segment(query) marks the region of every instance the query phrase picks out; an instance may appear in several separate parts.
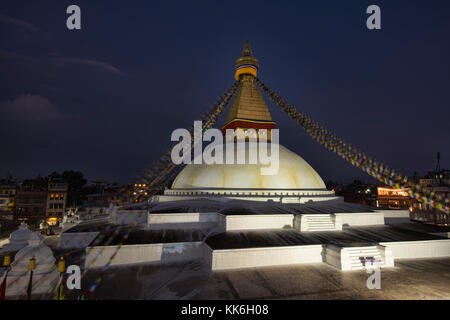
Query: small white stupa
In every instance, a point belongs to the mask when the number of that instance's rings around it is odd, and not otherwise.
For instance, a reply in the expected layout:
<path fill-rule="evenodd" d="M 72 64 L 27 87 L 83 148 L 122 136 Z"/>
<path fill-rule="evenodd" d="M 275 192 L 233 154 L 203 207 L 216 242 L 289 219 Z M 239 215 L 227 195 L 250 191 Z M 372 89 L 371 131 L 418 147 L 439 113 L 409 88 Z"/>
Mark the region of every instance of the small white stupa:
<path fill-rule="evenodd" d="M 2 253 L 11 252 L 15 252 L 20 250 L 28 245 L 28 240 L 32 239 L 34 232 L 29 229 L 26 223 L 22 222 L 17 230 L 11 233 L 9 239 L 9 243 L 4 244 L 1 250 Z"/>
<path fill-rule="evenodd" d="M 28 245 L 20 250 L 15 256 L 14 261 L 11 265 L 11 270 L 8 274 L 7 283 L 6 296 L 11 297 L 19 297 L 26 294 L 30 276 L 29 265 L 30 260 L 33 256 L 36 261 L 36 267 L 33 273 L 33 283 L 32 294 L 41 294 L 52 293 L 52 291 L 55 287 L 59 276 L 52 250 L 43 243 L 43 237 L 36 233 L 33 233 L 32 237 L 28 241 Z"/>

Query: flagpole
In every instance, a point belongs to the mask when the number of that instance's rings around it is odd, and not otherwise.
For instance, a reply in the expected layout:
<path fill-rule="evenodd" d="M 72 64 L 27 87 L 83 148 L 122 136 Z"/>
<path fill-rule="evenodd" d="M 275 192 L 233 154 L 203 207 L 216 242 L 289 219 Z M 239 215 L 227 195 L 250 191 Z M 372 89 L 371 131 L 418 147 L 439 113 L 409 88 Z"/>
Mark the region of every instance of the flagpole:
<path fill-rule="evenodd" d="M 64 256 L 63 258 L 62 256 L 58 262 L 58 266 L 57 270 L 59 273 L 59 279 L 57 289 L 57 293 L 56 300 L 62 300 L 63 278 L 63 274 L 65 270 L 65 263 Z"/>
<path fill-rule="evenodd" d="M 29 264 L 30 275 L 29 282 L 27 290 L 27 300 L 31 300 L 32 289 L 32 285 L 33 271 L 35 270 L 36 266 L 36 260 L 34 256 L 30 259 Z"/>
<path fill-rule="evenodd" d="M 11 258 L 9 252 L 7 252 L 4 258 L 3 265 L 6 269 L 4 275 L 3 274 L 3 279 L 0 284 L 0 300 L 4 300 L 6 299 L 6 295 L 7 277 L 8 273 L 10 269 Z"/>

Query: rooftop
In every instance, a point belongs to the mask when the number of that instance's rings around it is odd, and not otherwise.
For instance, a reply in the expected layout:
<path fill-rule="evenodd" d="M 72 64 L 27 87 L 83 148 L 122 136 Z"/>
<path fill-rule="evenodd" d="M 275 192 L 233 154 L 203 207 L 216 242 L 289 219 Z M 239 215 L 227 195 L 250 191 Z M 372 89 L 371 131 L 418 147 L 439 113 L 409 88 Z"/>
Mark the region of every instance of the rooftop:
<path fill-rule="evenodd" d="M 222 299 L 346 299 L 374 300 L 379 299 L 411 299 L 415 300 L 432 299 L 450 299 L 448 271 L 450 267 L 450 258 L 437 258 L 439 259 L 397 260 L 395 268 L 381 269 L 381 290 L 367 290 L 366 282 L 369 275 L 364 271 L 353 271 L 343 272 L 325 264 L 311 264 L 224 271 L 210 273 L 209 269 L 204 263 L 195 260 L 187 263 L 161 266 L 150 265 L 111 267 L 104 276 L 101 283 L 90 299 L 186 299 L 199 300 Z M 74 298 L 78 295 L 86 293 L 99 275 L 102 270 L 90 270 L 82 280 L 81 291 L 74 290 L 69 298 Z"/>

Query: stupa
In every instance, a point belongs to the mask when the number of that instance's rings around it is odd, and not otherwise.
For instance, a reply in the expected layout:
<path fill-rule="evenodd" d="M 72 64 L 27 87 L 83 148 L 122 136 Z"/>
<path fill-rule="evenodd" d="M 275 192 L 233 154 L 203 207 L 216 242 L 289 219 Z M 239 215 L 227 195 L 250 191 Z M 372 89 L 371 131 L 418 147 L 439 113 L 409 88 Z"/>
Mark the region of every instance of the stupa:
<path fill-rule="evenodd" d="M 11 265 L 11 270 L 8 274 L 6 295 L 9 297 L 20 297 L 25 295 L 28 286 L 30 274 L 29 267 L 29 260 L 34 257 L 36 261 L 36 267 L 33 273 L 33 285 L 32 294 L 48 294 L 55 287 L 59 276 L 55 262 L 56 262 L 51 249 L 43 243 L 43 237 L 36 233 L 34 233 L 28 241 L 28 245 L 20 250 L 15 256 L 14 261 Z"/>
<path fill-rule="evenodd" d="M 178 174 L 170 189 L 165 190 L 164 195 L 157 197 L 158 202 L 193 199 L 209 197 L 226 197 L 232 199 L 237 199 L 257 201 L 270 201 L 288 203 L 300 203 L 321 201 L 340 200 L 333 191 L 327 190 L 324 182 L 318 173 L 300 156 L 278 144 L 279 156 L 279 164 L 277 174 L 261 175 L 261 168 L 267 168 L 267 164 L 262 164 L 259 158 L 257 164 L 251 164 L 247 161 L 243 164 L 189 164 Z M 272 130 L 276 128 L 276 124 L 272 119 L 270 112 L 255 81 L 259 67 L 259 61 L 254 56 L 249 43 L 246 42 L 241 56 L 236 63 L 235 79 L 240 81 L 236 94 L 229 111 L 226 122 L 222 129 L 223 134 L 228 130 L 235 130 L 235 135 L 232 141 L 225 139 L 225 144 L 232 144 L 242 140 L 248 140 L 249 136 L 257 140 L 263 137 L 268 143 L 267 149 L 271 149 L 271 144 L 277 143 L 272 138 Z M 246 158 L 250 152 L 257 152 L 258 144 L 245 143 Z M 226 145 L 222 149 L 227 149 Z"/>
<path fill-rule="evenodd" d="M 274 175 L 263 175 L 261 170 L 266 164 L 194 164 L 188 164 L 178 175 L 163 195 L 154 196 L 149 202 L 131 203 L 111 210 L 111 219 L 101 224 L 90 222 L 65 230 L 61 236 L 61 247 L 78 249 L 85 247 L 84 267 L 95 273 L 98 267 L 101 274 L 111 266 L 116 268 L 100 283 L 109 298 L 111 292 L 124 299 L 129 298 L 134 284 L 137 297 L 147 299 L 155 298 L 154 281 L 161 282 L 167 275 L 167 281 L 158 291 L 176 298 L 191 299 L 203 291 L 202 298 L 224 299 L 223 292 L 232 291 L 231 298 L 284 298 L 296 292 L 305 299 L 305 283 L 317 296 L 317 287 L 328 298 L 330 292 L 343 292 L 343 297 L 348 297 L 348 286 L 341 280 L 351 276 L 340 276 L 333 273 L 336 269 L 344 272 L 361 270 L 365 273 L 379 268 L 394 275 L 392 279 L 398 279 L 397 274 L 410 271 L 403 266 L 393 271 L 397 259 L 450 258 L 450 239 L 439 236 L 430 227 L 409 222 L 409 210 L 391 210 L 345 202 L 327 189 L 320 175 L 300 156 L 278 144 L 276 125 L 255 82 L 259 64 L 247 42 L 242 55 L 237 61 L 235 77 L 240 81 L 222 131 L 235 130 L 233 139 L 225 139 L 221 146 L 247 141 L 250 129 L 255 139 L 269 141 L 270 146 L 279 145 L 279 169 Z M 146 278 L 136 276 L 135 265 L 167 264 L 169 272 L 159 267 L 153 269 Z M 228 273 L 228 270 L 236 270 L 290 266 L 296 273 L 285 273 L 287 269 L 248 270 Z M 354 277 L 359 283 L 351 282 L 352 295 L 356 286 L 365 289 L 364 273 Z M 173 282 L 172 271 L 174 266 L 180 266 L 180 276 L 187 277 Z M 221 279 L 210 286 L 199 280 L 199 273 L 207 279 Z M 150 290 L 142 290 L 142 285 L 148 278 Z M 247 143 L 246 155 L 256 146 Z M 273 291 L 286 287 L 282 295 Z M 262 295 L 253 295 L 258 286 Z M 236 294 L 238 286 L 245 295 Z M 126 283 L 126 290 L 117 284 Z M 331 283 L 326 288 L 322 285 L 327 282 Z M 303 268 L 302 263 L 312 267 Z"/>
<path fill-rule="evenodd" d="M 34 237 L 35 233 L 29 229 L 26 223 L 22 222 L 17 230 L 11 233 L 9 239 L 9 243 L 4 244 L 1 250 L 2 253 L 11 252 L 15 252 L 20 250 L 28 245 L 28 240 L 30 240 Z"/>

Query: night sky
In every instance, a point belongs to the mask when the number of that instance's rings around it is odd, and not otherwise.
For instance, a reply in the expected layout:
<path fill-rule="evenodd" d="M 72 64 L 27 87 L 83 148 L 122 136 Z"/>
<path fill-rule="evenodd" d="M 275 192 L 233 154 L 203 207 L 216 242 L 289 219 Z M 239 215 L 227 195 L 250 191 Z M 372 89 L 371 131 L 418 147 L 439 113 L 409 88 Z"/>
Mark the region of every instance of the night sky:
<path fill-rule="evenodd" d="M 370 155 L 405 174 L 434 170 L 436 151 L 442 151 L 442 167 L 450 167 L 450 1 L 365 1 L 361 0 L 299 1 L 111 1 L 95 0 L 47 1 L 1 0 L 0 8 L 0 177 L 10 172 L 19 179 L 70 169 L 82 171 L 89 179 L 103 178 L 110 182 L 127 183 L 170 147 L 170 133 L 177 128 L 188 128 L 233 82 L 235 60 L 239 57 L 245 40 L 249 40 L 255 55 L 260 61 L 259 78 L 295 106 L 323 125 Z M 357 177 L 370 181 L 366 175 L 315 142 L 265 96 L 274 120 L 280 129 L 280 143 L 299 154 L 314 167 L 323 178 L 347 183 Z M 82 31 L 69 31 L 66 27 L 66 7 L 72 4 L 80 5 L 82 12 Z M 371 31 L 366 28 L 366 7 L 372 4 L 381 6 L 382 30 Z"/>

